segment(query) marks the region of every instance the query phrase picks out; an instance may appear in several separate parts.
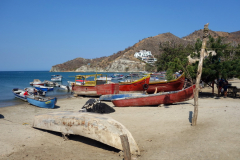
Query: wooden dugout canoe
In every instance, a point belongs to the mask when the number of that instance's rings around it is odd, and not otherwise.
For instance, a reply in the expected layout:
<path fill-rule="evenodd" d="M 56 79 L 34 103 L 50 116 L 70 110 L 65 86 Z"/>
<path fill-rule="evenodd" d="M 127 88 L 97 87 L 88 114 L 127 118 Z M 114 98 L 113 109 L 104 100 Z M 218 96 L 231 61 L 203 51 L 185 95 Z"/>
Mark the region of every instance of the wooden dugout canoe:
<path fill-rule="evenodd" d="M 137 144 L 134 139 L 130 132 L 122 124 L 115 120 L 109 117 L 100 114 L 83 112 L 77 112 L 64 111 L 60 112 L 56 112 L 39 115 L 36 115 L 34 118 L 33 127 L 36 128 L 60 132 L 64 134 L 70 134 L 79 135 L 96 140 L 103 143 L 116 148 L 123 151 L 121 142 L 120 135 L 126 134 L 127 135 L 130 147 L 130 152 L 135 155 L 140 155 L 140 151 Z"/>
<path fill-rule="evenodd" d="M 119 98 L 119 99 L 112 100 L 112 102 L 116 107 L 120 107 L 139 106 L 147 106 L 165 104 L 169 104 L 179 102 L 186 101 L 193 98 L 193 90 L 195 89 L 195 85 L 192 86 L 182 90 L 176 91 L 159 93 L 155 94 L 144 95 L 136 97 Z"/>
<path fill-rule="evenodd" d="M 181 90 L 183 88 L 185 81 L 185 77 L 184 72 L 181 76 L 176 79 L 169 81 L 151 81 L 149 82 L 149 86 L 147 90 L 147 93 L 154 93 L 157 87 L 157 92 L 165 92 Z"/>

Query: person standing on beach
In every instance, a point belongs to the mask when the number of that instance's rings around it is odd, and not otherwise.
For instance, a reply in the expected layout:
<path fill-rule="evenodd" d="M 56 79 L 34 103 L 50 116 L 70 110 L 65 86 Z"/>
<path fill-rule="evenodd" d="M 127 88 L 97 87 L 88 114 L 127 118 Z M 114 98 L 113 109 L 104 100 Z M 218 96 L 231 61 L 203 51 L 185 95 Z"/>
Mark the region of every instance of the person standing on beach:
<path fill-rule="evenodd" d="M 223 78 L 221 78 L 220 80 L 219 78 L 218 85 L 218 95 L 219 97 L 223 86 Z"/>
<path fill-rule="evenodd" d="M 224 98 L 228 97 L 227 96 L 228 82 L 226 79 L 223 83 L 224 94 Z"/>

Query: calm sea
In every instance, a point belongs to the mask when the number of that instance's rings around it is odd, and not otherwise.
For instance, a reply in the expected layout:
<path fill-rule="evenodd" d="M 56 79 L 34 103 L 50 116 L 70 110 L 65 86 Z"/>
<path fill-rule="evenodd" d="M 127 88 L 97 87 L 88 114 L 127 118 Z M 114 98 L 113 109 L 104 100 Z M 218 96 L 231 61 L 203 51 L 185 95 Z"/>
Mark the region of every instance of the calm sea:
<path fill-rule="evenodd" d="M 0 107 L 4 107 L 21 104 L 25 103 L 27 103 L 13 96 L 12 89 L 14 88 L 18 88 L 23 89 L 27 87 L 31 87 L 29 83 L 33 81 L 35 79 L 39 79 L 40 81 L 49 80 L 50 82 L 51 76 L 52 75 L 61 75 L 63 76 L 63 80 L 60 84 L 67 85 L 68 85 L 67 81 L 75 81 L 75 76 L 80 74 L 85 75 L 92 74 L 96 74 L 92 72 L 91 73 L 87 72 L 83 73 L 69 72 L 59 72 L 39 71 L 0 71 Z M 65 98 L 69 96 L 73 96 L 69 92 L 62 90 L 55 86 L 54 91 L 51 91 L 47 92 L 46 96 L 53 96 L 59 98 Z M 112 75 L 115 73 L 109 73 L 111 72 L 106 73 L 101 72 L 97 74 L 103 74 Z M 127 75 L 130 73 L 117 73 L 120 74 Z"/>

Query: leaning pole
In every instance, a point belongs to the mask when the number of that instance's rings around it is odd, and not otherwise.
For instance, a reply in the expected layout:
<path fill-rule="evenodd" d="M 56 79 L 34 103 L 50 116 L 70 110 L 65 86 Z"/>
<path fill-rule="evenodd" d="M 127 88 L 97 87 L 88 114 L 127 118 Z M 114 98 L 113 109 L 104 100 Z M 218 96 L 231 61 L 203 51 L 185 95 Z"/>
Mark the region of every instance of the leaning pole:
<path fill-rule="evenodd" d="M 204 24 L 204 28 L 203 33 L 204 31 L 202 45 L 200 56 L 200 60 L 199 61 L 197 74 L 196 79 L 196 87 L 194 93 L 194 113 L 192 121 L 192 125 L 195 126 L 196 126 L 197 122 L 198 112 L 198 104 L 199 88 L 199 84 L 201 79 L 202 71 L 203 60 L 206 47 L 207 40 L 208 34 L 209 29 L 208 28 L 209 23 L 208 22 L 205 26 Z"/>

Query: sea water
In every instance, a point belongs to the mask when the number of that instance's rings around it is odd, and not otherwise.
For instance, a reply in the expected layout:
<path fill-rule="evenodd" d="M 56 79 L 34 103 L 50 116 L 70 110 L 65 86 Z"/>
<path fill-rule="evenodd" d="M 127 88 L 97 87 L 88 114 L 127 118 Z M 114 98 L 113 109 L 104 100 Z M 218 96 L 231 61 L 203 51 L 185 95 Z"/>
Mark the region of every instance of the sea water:
<path fill-rule="evenodd" d="M 86 72 L 82 73 L 72 72 L 59 72 L 39 71 L 0 71 L 0 107 L 4 107 L 27 103 L 17 98 L 16 99 L 13 93 L 12 94 L 12 89 L 15 88 L 23 89 L 27 87 L 31 87 L 29 82 L 33 82 L 34 79 L 38 79 L 41 81 L 47 80 L 51 81 L 51 75 L 60 75 L 64 76 L 62 82 L 56 82 L 63 85 L 68 85 L 68 81 L 75 81 L 75 76 L 78 75 L 82 75 L 97 74 L 94 72 Z M 65 90 L 61 89 L 58 87 L 54 87 L 54 91 L 47 91 L 46 96 L 61 98 L 64 98 L 72 96 L 72 93 Z M 115 74 L 108 72 L 107 73 L 103 72 L 99 73 L 100 74 L 108 75 L 109 76 Z M 130 73 L 119 73 L 118 74 L 127 75 Z"/>

